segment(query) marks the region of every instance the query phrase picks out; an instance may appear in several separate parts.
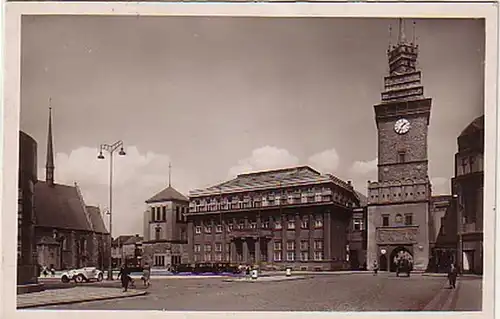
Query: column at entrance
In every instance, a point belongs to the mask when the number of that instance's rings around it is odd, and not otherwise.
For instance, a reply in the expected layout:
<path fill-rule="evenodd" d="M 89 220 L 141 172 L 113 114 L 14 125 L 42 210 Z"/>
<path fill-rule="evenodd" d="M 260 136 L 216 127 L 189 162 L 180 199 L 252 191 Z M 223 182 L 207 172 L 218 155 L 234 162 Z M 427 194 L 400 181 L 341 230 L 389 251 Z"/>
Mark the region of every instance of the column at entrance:
<path fill-rule="evenodd" d="M 242 240 L 243 246 L 243 261 L 244 263 L 248 263 L 249 255 L 248 244 L 248 240 L 247 238 L 243 238 Z"/>
<path fill-rule="evenodd" d="M 267 239 L 267 262 L 269 263 L 273 263 L 273 249 L 274 249 L 273 245 L 273 241 L 271 239 Z"/>
<path fill-rule="evenodd" d="M 237 261 L 237 257 L 236 244 L 234 240 L 231 240 L 230 245 L 230 259 L 231 263 L 236 263 Z"/>
<path fill-rule="evenodd" d="M 254 238 L 255 246 L 254 244 L 255 250 L 255 261 L 258 265 L 261 261 L 261 253 L 260 242 L 260 238 L 258 237 L 256 238 Z"/>

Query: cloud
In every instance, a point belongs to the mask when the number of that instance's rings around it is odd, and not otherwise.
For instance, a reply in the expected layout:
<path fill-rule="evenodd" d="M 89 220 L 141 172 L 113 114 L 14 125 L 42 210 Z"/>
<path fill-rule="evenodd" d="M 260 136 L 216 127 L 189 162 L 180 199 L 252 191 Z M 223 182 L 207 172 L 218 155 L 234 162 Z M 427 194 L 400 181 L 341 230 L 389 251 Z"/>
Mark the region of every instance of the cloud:
<path fill-rule="evenodd" d="M 311 166 L 323 173 L 332 173 L 336 171 L 339 165 L 340 159 L 338 154 L 335 149 L 330 149 L 313 155 L 309 157 L 308 162 Z"/>
<path fill-rule="evenodd" d="M 269 170 L 299 165 L 299 159 L 290 153 L 286 149 L 282 149 L 272 146 L 265 146 L 254 150 L 253 150 L 250 156 L 238 161 L 238 164 L 230 168 L 228 174 L 230 178 L 234 178 L 238 174 L 262 170 Z"/>
<path fill-rule="evenodd" d="M 168 166 L 171 158 L 167 155 L 148 152 L 141 154 L 136 146 L 131 146 L 126 149 L 126 156 L 114 155 L 113 184 L 113 235 L 125 234 L 142 233 L 143 213 L 146 208 L 145 201 L 164 188 L 168 186 Z M 57 183 L 73 185 L 77 181 L 87 205 L 98 205 L 103 209 L 109 207 L 109 155 L 105 153 L 106 160 L 97 160 L 98 149 L 83 147 L 73 150 L 69 154 L 57 153 L 55 167 L 55 177 Z M 187 195 L 188 190 L 196 188 L 198 180 L 191 174 L 178 167 L 173 162 L 172 177 L 172 186 L 182 193 Z M 39 176 L 46 176 L 43 170 Z"/>
<path fill-rule="evenodd" d="M 368 161 L 355 161 L 352 165 L 350 169 L 350 173 L 352 174 L 361 175 L 366 175 L 373 172 L 376 172 L 377 168 L 378 160 L 376 157 L 374 160 Z"/>
<path fill-rule="evenodd" d="M 432 195 L 447 195 L 451 194 L 450 183 L 450 179 L 441 177 L 434 177 L 436 178 L 431 178 L 432 191 Z"/>

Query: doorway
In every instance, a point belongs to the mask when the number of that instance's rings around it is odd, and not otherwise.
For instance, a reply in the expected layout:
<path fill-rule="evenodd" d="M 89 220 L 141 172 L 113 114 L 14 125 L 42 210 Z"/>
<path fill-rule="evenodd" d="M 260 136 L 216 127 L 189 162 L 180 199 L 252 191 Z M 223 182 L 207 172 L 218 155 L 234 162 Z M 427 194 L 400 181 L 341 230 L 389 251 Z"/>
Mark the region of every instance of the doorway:
<path fill-rule="evenodd" d="M 386 254 L 382 254 L 379 259 L 380 259 L 379 263 L 379 267 L 380 271 L 387 271 L 388 269 L 388 265 L 387 258 Z"/>
<path fill-rule="evenodd" d="M 392 272 L 396 272 L 397 268 L 397 263 L 398 259 L 403 258 L 407 258 L 413 265 L 413 257 L 410 251 L 404 247 L 396 247 L 392 252 L 390 256 L 389 262 L 390 264 L 390 271 Z"/>

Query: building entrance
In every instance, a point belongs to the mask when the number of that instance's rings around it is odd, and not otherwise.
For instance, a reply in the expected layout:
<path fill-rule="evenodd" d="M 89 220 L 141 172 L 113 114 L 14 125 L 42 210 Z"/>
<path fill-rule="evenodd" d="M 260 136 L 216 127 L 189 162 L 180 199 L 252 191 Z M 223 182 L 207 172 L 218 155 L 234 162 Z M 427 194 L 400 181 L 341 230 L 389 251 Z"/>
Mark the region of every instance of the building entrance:
<path fill-rule="evenodd" d="M 392 252 L 389 260 L 390 266 L 390 271 L 392 272 L 396 272 L 398 263 L 398 260 L 403 259 L 403 258 L 408 259 L 413 265 L 413 257 L 409 250 L 404 247 L 396 247 Z"/>

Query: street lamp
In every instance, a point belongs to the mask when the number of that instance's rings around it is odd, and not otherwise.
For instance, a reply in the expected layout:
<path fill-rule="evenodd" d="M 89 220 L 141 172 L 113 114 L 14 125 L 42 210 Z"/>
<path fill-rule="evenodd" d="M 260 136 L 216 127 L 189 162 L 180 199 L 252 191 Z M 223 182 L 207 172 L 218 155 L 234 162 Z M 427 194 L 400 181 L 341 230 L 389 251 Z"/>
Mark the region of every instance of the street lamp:
<path fill-rule="evenodd" d="M 112 253 L 111 255 L 112 249 L 112 198 L 113 164 L 113 155 L 115 151 L 119 149 L 118 155 L 122 156 L 126 155 L 123 147 L 123 143 L 121 140 L 111 144 L 101 144 L 99 154 L 97 157 L 100 160 L 105 159 L 104 154 L 103 156 L 103 151 L 107 151 L 109 153 L 110 157 L 109 183 L 109 207 L 108 211 L 109 217 L 109 231 L 111 239 L 111 244 L 109 256 L 108 273 L 108 280 L 113 280 L 112 267 Z"/>

